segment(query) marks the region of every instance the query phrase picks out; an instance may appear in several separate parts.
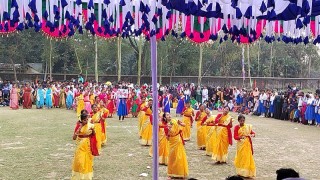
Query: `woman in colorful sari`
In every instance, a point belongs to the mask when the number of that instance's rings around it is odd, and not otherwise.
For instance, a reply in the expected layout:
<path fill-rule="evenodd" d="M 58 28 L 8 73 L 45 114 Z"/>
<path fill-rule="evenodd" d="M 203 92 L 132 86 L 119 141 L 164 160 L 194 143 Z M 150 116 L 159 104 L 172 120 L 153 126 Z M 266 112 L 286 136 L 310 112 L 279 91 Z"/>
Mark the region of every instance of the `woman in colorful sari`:
<path fill-rule="evenodd" d="M 256 171 L 255 162 L 253 156 L 253 149 L 251 137 L 255 137 L 255 133 L 252 130 L 252 125 L 246 124 L 245 123 L 245 118 L 243 115 L 239 115 L 238 118 L 239 125 L 236 125 L 234 129 L 234 138 L 237 142 L 237 149 L 234 164 L 235 165 L 237 174 L 240 176 L 248 178 L 252 178 L 256 176 Z"/>
<path fill-rule="evenodd" d="M 170 178 L 187 178 L 188 174 L 188 163 L 186 154 L 184 146 L 184 141 L 182 137 L 182 127 L 186 125 L 184 123 L 180 121 L 175 119 L 171 119 L 171 117 L 170 113 L 164 113 L 163 115 L 163 119 L 167 124 L 168 127 L 165 130 L 169 143 L 169 155 L 168 160 L 167 173 Z"/>
<path fill-rule="evenodd" d="M 81 112 L 84 108 L 85 110 L 85 106 L 83 94 L 83 90 L 81 88 L 79 94 L 78 92 L 77 101 L 77 110 L 76 108 L 77 113 L 77 117 L 80 117 Z"/>
<path fill-rule="evenodd" d="M 72 175 L 71 179 L 74 180 L 91 180 L 93 176 L 93 162 L 94 156 L 98 156 L 98 151 L 95 137 L 94 124 L 91 124 L 89 118 L 88 120 L 89 115 L 87 111 L 86 110 L 82 110 L 80 116 L 80 120 L 77 124 L 74 132 L 73 139 L 77 141 L 77 146 L 75 151 L 73 163 L 72 168 Z"/>
<path fill-rule="evenodd" d="M 229 114 L 229 109 L 230 108 L 226 107 L 223 110 L 223 114 L 218 114 L 216 118 L 215 117 L 214 125 L 216 126 L 213 132 L 214 139 L 213 144 L 213 148 L 212 159 L 218 164 L 222 163 L 226 163 L 228 154 L 228 149 L 229 145 L 232 145 L 232 135 L 231 131 L 232 125 L 232 118 Z"/>
<path fill-rule="evenodd" d="M 96 135 L 97 142 L 97 146 L 99 153 L 100 154 L 101 154 L 101 150 L 102 144 L 104 144 L 106 141 L 105 123 L 105 120 L 108 115 L 108 112 L 101 111 L 103 110 L 101 108 L 100 110 L 96 104 L 93 105 L 92 106 L 92 110 L 93 110 L 91 114 L 91 122 L 92 124 L 93 122 Z"/>
<path fill-rule="evenodd" d="M 141 137 L 140 142 L 140 144 L 146 146 L 150 146 L 152 143 L 152 107 L 153 99 L 149 99 L 148 102 L 148 103 L 144 108 L 143 110 L 145 113 L 142 118 L 142 122 L 140 132 Z"/>
<path fill-rule="evenodd" d="M 18 98 L 18 94 L 17 87 L 16 83 L 14 83 L 11 90 L 10 91 L 10 108 L 14 110 L 19 109 Z"/>
<path fill-rule="evenodd" d="M 139 104 L 138 111 L 138 127 L 139 137 L 141 137 L 140 131 L 141 129 L 143 118 L 145 114 L 145 110 L 144 112 L 146 104 L 146 99 L 143 95 L 141 98 L 141 103 Z"/>
<path fill-rule="evenodd" d="M 51 108 L 52 108 L 53 104 L 52 99 L 53 94 L 52 96 L 52 90 L 50 85 L 47 86 L 46 95 L 46 99 L 45 103 L 48 109 Z"/>
<path fill-rule="evenodd" d="M 206 118 L 205 106 L 201 104 L 199 110 L 196 115 L 195 120 L 197 123 L 197 141 L 198 149 L 203 150 L 205 149 L 206 145 L 206 127 L 202 126 L 202 122 L 204 118 Z"/>
<path fill-rule="evenodd" d="M 93 90 L 94 89 L 90 90 L 89 101 L 90 99 L 90 103 L 92 106 L 95 102 L 95 95 Z"/>
<path fill-rule="evenodd" d="M 109 111 L 109 117 L 113 118 L 112 117 L 113 115 L 116 110 L 115 101 L 114 102 L 114 97 L 110 91 L 107 96 L 107 102 L 106 100 L 107 107 L 106 107 Z"/>
<path fill-rule="evenodd" d="M 41 85 L 40 85 L 37 90 L 36 97 L 36 108 L 38 109 L 42 109 L 44 106 L 44 91 Z"/>
<path fill-rule="evenodd" d="M 61 91 L 60 87 L 56 87 L 52 89 L 53 93 L 53 99 L 54 97 L 53 105 L 55 108 L 59 108 L 60 95 L 60 91 Z"/>
<path fill-rule="evenodd" d="M 133 117 L 137 117 L 138 115 L 138 109 L 139 103 L 140 105 L 139 99 L 135 92 L 134 91 L 132 97 L 133 95 L 133 103 L 132 108 L 131 112 L 132 110 L 132 115 Z"/>
<path fill-rule="evenodd" d="M 89 92 L 90 94 L 89 89 L 86 89 L 84 95 L 84 102 L 85 108 L 83 109 L 86 109 L 90 114 L 92 112 L 90 99 L 89 98 Z"/>
<path fill-rule="evenodd" d="M 69 111 L 70 110 L 72 109 L 73 101 L 73 94 L 74 96 L 73 92 L 73 88 L 71 86 L 70 89 L 69 88 L 66 92 L 67 99 L 66 97 L 66 107 Z"/>
<path fill-rule="evenodd" d="M 180 96 L 176 110 L 176 115 L 181 115 L 181 114 L 183 111 L 184 105 L 185 107 L 185 102 L 183 94 L 180 95 Z"/>
<path fill-rule="evenodd" d="M 167 90 L 165 94 L 163 97 L 163 112 L 169 112 L 170 114 L 171 102 L 171 96 L 168 92 Z"/>
<path fill-rule="evenodd" d="M 66 108 L 66 89 L 65 88 L 61 88 L 60 92 L 59 105 L 60 108 Z"/>
<path fill-rule="evenodd" d="M 27 83 L 25 88 L 23 90 L 23 108 L 26 109 L 31 109 L 32 107 L 32 103 L 31 96 L 32 88 L 31 88 L 29 83 Z"/>
<path fill-rule="evenodd" d="M 191 106 L 189 102 L 188 101 L 185 105 L 185 107 L 182 112 L 183 118 L 182 117 L 182 122 L 184 122 L 185 126 L 182 133 L 184 141 L 189 141 L 191 137 L 191 128 L 193 121 L 194 111 Z"/>
<path fill-rule="evenodd" d="M 162 165 L 168 165 L 169 146 L 169 143 L 165 133 L 165 129 L 167 129 L 167 125 L 166 121 L 164 121 L 162 117 L 163 117 L 163 112 L 162 112 L 160 113 L 159 114 L 159 134 L 158 138 L 159 146 L 159 164 Z M 152 149 L 153 147 L 151 145 L 150 149 L 149 154 L 152 158 L 153 154 L 151 153 L 153 153 Z"/>
<path fill-rule="evenodd" d="M 133 103 L 132 94 L 129 93 L 128 98 L 126 100 L 127 116 L 126 116 L 127 118 L 128 114 L 132 113 L 131 112 L 132 105 Z"/>

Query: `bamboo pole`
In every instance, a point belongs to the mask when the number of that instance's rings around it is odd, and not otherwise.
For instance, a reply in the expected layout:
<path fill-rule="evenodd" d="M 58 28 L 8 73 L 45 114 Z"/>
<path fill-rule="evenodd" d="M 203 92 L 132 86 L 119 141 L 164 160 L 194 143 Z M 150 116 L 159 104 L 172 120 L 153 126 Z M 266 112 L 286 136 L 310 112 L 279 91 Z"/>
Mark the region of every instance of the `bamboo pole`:
<path fill-rule="evenodd" d="M 99 79 L 98 70 L 98 45 L 97 36 L 94 37 L 95 49 L 95 80 L 97 83 Z"/>
<path fill-rule="evenodd" d="M 248 63 L 248 73 L 250 85 L 251 90 L 252 88 L 252 84 L 251 73 L 250 58 L 250 47 L 248 43 L 247 45 L 247 49 Z"/>
<path fill-rule="evenodd" d="M 118 37 L 118 81 L 122 80 L 121 79 L 121 37 Z"/>
<path fill-rule="evenodd" d="M 52 48 L 53 50 L 52 45 L 52 38 L 50 38 L 50 48 L 49 63 L 49 80 L 52 81 Z"/>
<path fill-rule="evenodd" d="M 140 87 L 141 79 L 141 69 L 142 55 L 142 37 L 140 34 L 139 39 L 139 50 L 138 65 L 138 74 L 137 79 L 137 83 Z"/>
<path fill-rule="evenodd" d="M 199 64 L 198 79 L 198 86 L 202 85 L 201 84 L 201 81 L 202 77 L 201 76 L 202 72 L 202 68 L 203 54 L 203 49 L 202 45 L 198 46 L 200 47 Z"/>

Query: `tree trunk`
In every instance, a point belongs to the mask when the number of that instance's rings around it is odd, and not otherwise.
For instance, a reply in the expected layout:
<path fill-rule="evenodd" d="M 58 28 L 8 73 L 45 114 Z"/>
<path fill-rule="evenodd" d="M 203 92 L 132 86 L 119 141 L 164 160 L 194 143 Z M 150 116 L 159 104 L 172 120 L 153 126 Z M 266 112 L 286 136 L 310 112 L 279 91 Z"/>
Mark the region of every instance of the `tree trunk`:
<path fill-rule="evenodd" d="M 66 81 L 66 62 L 64 62 L 64 81 Z"/>
<path fill-rule="evenodd" d="M 86 73 L 85 77 L 85 81 L 87 81 L 88 70 L 89 64 L 88 65 L 88 60 L 87 58 L 86 67 L 86 72 L 84 73 Z"/>
<path fill-rule="evenodd" d="M 77 61 L 80 72 L 79 74 L 82 74 L 82 69 L 78 55 L 75 44 L 74 42 L 74 48 Z"/>
<path fill-rule="evenodd" d="M 98 68 L 98 43 L 97 36 L 94 37 L 95 51 L 95 81 L 98 82 L 99 81 Z"/>
<path fill-rule="evenodd" d="M 164 57 L 160 58 L 160 65 L 159 78 L 159 84 L 162 84 L 162 76 L 163 62 L 164 58 L 162 58 Z"/>
<path fill-rule="evenodd" d="M 43 80 L 46 81 L 47 77 L 48 67 L 48 62 L 46 59 L 45 65 L 44 78 Z"/>
<path fill-rule="evenodd" d="M 307 57 L 309 58 L 309 62 L 308 65 L 309 63 L 308 72 L 308 78 L 311 78 L 311 65 L 312 61 L 311 56 Z"/>
<path fill-rule="evenodd" d="M 198 79 L 198 86 L 202 85 L 201 84 L 202 67 L 203 55 L 203 48 L 201 44 L 200 46 L 200 50 L 199 55 L 200 53 L 199 58 L 199 64 Z"/>
<path fill-rule="evenodd" d="M 50 38 L 50 49 L 49 64 L 49 80 L 52 81 L 52 48 L 53 50 L 52 45 L 52 38 Z"/>
<path fill-rule="evenodd" d="M 9 58 L 13 67 L 14 75 L 15 82 L 17 82 L 17 77 L 16 68 L 12 57 Z"/>
<path fill-rule="evenodd" d="M 117 71 L 118 77 L 118 81 L 121 81 L 121 37 L 118 37 L 118 73 Z"/>
<path fill-rule="evenodd" d="M 139 36 L 139 46 L 138 61 L 137 68 L 138 68 L 137 83 L 140 87 L 141 79 L 141 70 L 142 54 L 142 36 Z"/>

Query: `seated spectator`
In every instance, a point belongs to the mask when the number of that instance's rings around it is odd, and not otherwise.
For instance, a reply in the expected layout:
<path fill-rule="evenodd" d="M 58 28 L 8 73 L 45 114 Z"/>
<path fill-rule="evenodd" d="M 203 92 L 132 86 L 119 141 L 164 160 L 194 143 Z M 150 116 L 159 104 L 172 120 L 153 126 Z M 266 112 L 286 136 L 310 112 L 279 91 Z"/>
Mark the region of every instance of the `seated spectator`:
<path fill-rule="evenodd" d="M 283 180 L 289 178 L 299 178 L 299 173 L 294 170 L 295 169 L 287 168 L 280 168 L 282 169 L 278 169 L 276 172 L 277 176 L 277 180 Z"/>
<path fill-rule="evenodd" d="M 240 176 L 230 176 L 225 179 L 227 180 L 245 180 Z"/>

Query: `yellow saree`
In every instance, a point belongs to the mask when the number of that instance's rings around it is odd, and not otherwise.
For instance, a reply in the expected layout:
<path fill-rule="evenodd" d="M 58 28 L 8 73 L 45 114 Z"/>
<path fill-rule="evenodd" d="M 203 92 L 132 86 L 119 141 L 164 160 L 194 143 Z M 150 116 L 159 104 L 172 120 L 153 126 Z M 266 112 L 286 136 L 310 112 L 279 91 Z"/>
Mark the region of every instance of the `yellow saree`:
<path fill-rule="evenodd" d="M 213 132 L 214 132 L 216 127 L 211 124 L 215 121 L 216 116 L 212 115 L 213 116 L 208 117 L 206 121 L 206 126 L 203 127 L 206 128 L 206 155 L 208 156 L 212 156 L 213 149 L 213 145 L 214 139 L 215 136 L 213 136 Z"/>
<path fill-rule="evenodd" d="M 159 124 L 159 164 L 163 165 L 167 165 L 168 164 L 169 148 L 169 143 L 164 130 L 165 126 L 162 122 L 160 123 Z M 152 157 L 153 154 L 152 147 L 151 145 L 149 152 L 149 155 Z"/>
<path fill-rule="evenodd" d="M 77 117 L 80 117 L 81 112 L 85 107 L 83 94 L 80 94 L 77 98 L 77 110 L 76 108 L 77 112 Z"/>
<path fill-rule="evenodd" d="M 232 139 L 232 138 L 229 132 L 231 132 L 230 129 L 232 126 L 232 117 L 228 114 L 224 116 L 221 116 L 221 119 L 220 117 L 217 125 L 216 123 L 216 126 L 213 132 L 214 140 L 213 139 L 213 144 L 212 159 L 218 162 L 226 162 L 227 160 L 229 143 L 230 145 L 230 139 Z"/>
<path fill-rule="evenodd" d="M 81 138 L 78 136 L 76 140 L 77 144 L 76 150 L 75 151 L 73 163 L 72 168 L 72 175 L 71 180 L 91 180 L 93 176 L 93 161 L 94 157 L 92 154 L 90 145 L 90 141 L 89 137 Z M 87 124 L 81 128 L 79 135 L 90 135 L 92 132 L 91 128 L 95 127 L 94 126 L 93 124 L 89 123 Z"/>
<path fill-rule="evenodd" d="M 143 120 L 145 113 L 145 102 L 140 105 L 140 110 L 138 114 L 138 127 L 139 137 L 141 137 L 141 136 L 140 132 L 141 134 L 141 129 Z"/>
<path fill-rule="evenodd" d="M 206 146 L 206 127 L 201 124 L 203 119 L 206 117 L 206 113 L 205 112 L 201 112 L 199 110 L 196 117 L 197 125 L 197 144 L 199 149 L 201 148 L 205 148 Z"/>
<path fill-rule="evenodd" d="M 253 156 L 252 143 L 250 135 L 255 133 L 252 130 L 252 125 L 246 124 L 244 124 L 241 128 L 238 124 L 235 128 L 234 131 L 234 139 L 237 140 L 237 149 L 234 164 L 235 165 L 237 174 L 244 177 L 249 177 L 251 178 L 256 176 L 256 171 L 255 162 Z M 243 139 L 240 138 L 244 136 L 245 138 Z"/>
<path fill-rule="evenodd" d="M 140 142 L 141 145 L 145 145 L 148 146 L 152 144 L 152 126 L 150 118 L 151 118 L 152 114 L 152 111 L 148 106 L 147 110 L 146 110 L 142 120 L 142 124 L 140 132 L 141 137 Z"/>
<path fill-rule="evenodd" d="M 182 132 L 177 120 L 173 119 L 172 119 L 170 123 L 171 127 L 172 126 L 169 130 L 168 134 L 169 138 L 169 149 L 168 170 L 168 176 L 173 177 L 177 177 L 184 178 L 188 176 L 188 165 L 187 158 L 184 146 L 183 141 L 180 134 Z"/>
<path fill-rule="evenodd" d="M 183 114 L 182 122 L 185 123 L 185 127 L 183 127 L 183 133 L 182 131 L 183 139 L 186 141 L 190 140 L 191 136 L 191 129 L 192 121 L 192 117 L 194 114 L 194 112 L 192 108 L 190 107 L 191 108 L 187 108 L 183 111 L 182 115 Z"/>

